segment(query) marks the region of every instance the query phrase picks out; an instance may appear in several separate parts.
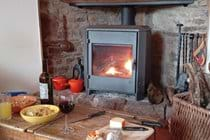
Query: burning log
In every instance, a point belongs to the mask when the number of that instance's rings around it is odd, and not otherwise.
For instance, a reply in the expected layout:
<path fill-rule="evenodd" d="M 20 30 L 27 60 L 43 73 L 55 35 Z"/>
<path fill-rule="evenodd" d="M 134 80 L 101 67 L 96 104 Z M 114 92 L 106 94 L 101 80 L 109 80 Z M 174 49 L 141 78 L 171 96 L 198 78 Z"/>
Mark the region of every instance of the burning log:
<path fill-rule="evenodd" d="M 106 58 L 100 61 L 99 60 L 95 60 L 93 63 L 93 72 L 95 75 L 104 76 L 114 76 L 124 78 L 130 78 L 132 74 L 132 62 L 130 58 L 124 57 L 126 58 L 117 57 L 109 56 L 111 57 L 106 57 Z"/>

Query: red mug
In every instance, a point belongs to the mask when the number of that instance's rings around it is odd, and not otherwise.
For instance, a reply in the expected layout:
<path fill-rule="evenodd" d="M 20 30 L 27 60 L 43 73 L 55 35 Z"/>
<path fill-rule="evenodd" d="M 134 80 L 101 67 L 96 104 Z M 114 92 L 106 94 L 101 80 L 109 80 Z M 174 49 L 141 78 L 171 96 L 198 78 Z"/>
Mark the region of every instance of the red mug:
<path fill-rule="evenodd" d="M 70 88 L 70 90 L 75 93 L 81 92 L 83 90 L 84 86 L 84 80 L 82 79 L 71 79 L 68 81 Z"/>
<path fill-rule="evenodd" d="M 62 90 L 66 89 L 68 83 L 66 82 L 68 81 L 67 78 L 66 78 L 63 76 L 57 76 L 52 79 L 54 89 L 57 90 Z"/>

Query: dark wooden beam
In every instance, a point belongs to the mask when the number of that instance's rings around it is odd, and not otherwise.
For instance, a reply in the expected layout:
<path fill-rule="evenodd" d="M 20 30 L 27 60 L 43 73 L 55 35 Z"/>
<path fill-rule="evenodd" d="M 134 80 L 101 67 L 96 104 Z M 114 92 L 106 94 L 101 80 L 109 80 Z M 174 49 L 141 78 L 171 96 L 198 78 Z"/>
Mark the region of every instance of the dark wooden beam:
<path fill-rule="evenodd" d="M 166 5 L 187 5 L 193 3 L 194 0 L 60 0 L 62 1 L 71 4 L 69 5 L 82 6 L 149 6 Z"/>

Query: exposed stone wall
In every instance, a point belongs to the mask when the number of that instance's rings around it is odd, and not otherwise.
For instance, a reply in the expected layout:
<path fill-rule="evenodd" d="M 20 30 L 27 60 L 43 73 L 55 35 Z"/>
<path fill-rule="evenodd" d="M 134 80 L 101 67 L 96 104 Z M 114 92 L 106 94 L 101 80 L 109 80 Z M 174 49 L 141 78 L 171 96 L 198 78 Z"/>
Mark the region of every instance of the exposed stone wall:
<path fill-rule="evenodd" d="M 176 26 L 177 23 L 184 23 L 183 32 L 194 33 L 206 33 L 208 25 L 208 13 L 207 0 L 195 0 L 195 2 L 187 7 L 181 6 L 172 6 L 166 7 L 154 8 L 150 8 L 146 14 L 146 23 L 152 28 L 153 32 L 152 52 L 153 60 L 153 70 L 155 69 L 159 70 L 157 72 L 153 71 L 153 80 L 157 82 L 161 80 L 161 84 L 165 86 L 168 85 L 174 85 L 175 81 L 177 61 L 177 57 L 178 35 L 177 37 L 178 29 Z"/>
<path fill-rule="evenodd" d="M 50 72 L 55 75 L 65 75 L 71 78 L 72 72 L 72 68 L 76 61 L 76 57 L 83 57 L 83 51 L 85 46 L 84 42 L 85 38 L 85 27 L 98 24 L 119 25 L 120 23 L 120 8 L 82 8 L 72 7 L 58 0 L 40 0 L 40 7 L 42 30 L 42 35 L 44 52 L 44 56 L 50 60 Z M 177 60 L 177 50 L 178 40 L 176 23 L 182 23 L 185 25 L 183 29 L 187 32 L 207 32 L 208 20 L 208 15 L 207 0 L 195 0 L 194 4 L 187 6 L 189 7 L 177 6 L 145 8 L 137 8 L 136 23 L 138 25 L 149 25 L 153 31 L 152 38 L 152 75 L 153 81 L 164 86 L 170 85 L 174 85 L 175 81 L 175 77 Z"/>

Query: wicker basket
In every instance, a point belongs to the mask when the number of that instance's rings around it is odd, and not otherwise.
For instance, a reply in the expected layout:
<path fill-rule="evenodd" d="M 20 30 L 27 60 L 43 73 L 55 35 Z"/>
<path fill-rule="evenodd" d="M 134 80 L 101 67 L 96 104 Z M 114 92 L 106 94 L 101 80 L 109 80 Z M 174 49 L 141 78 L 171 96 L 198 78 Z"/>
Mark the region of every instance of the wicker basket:
<path fill-rule="evenodd" d="M 206 110 L 202 108 L 192 104 L 190 101 L 190 94 L 188 93 L 181 93 L 183 94 L 178 94 L 173 97 L 173 115 L 172 113 L 170 128 L 171 126 L 171 131 L 173 139 L 180 140 L 210 140 L 210 111 Z"/>

